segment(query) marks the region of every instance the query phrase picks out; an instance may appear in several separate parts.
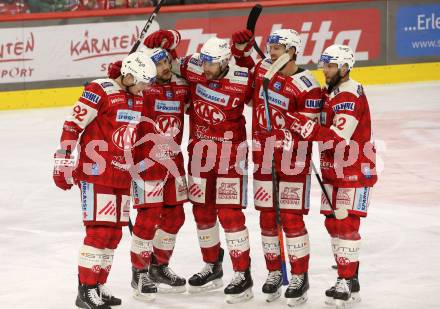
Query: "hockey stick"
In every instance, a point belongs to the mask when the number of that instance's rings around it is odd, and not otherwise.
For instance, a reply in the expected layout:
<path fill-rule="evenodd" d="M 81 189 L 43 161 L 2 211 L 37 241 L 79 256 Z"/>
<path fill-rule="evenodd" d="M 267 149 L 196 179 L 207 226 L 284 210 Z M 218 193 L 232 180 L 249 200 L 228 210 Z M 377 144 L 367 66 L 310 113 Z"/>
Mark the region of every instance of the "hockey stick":
<path fill-rule="evenodd" d="M 348 216 L 348 212 L 346 208 L 341 208 L 335 209 L 332 204 L 332 200 L 331 200 L 323 182 L 315 166 L 313 160 L 311 163 L 313 171 L 315 174 L 318 182 L 331 209 L 332 213 L 335 217 L 336 219 L 340 220 L 344 219 Z"/>
<path fill-rule="evenodd" d="M 258 21 L 259 16 L 261 13 L 263 8 L 260 4 L 256 4 L 251 10 L 248 17 L 246 29 L 250 30 L 254 35 L 257 19 Z M 265 55 L 259 47 L 256 41 L 254 40 L 253 46 L 262 59 L 264 59 Z"/>
<path fill-rule="evenodd" d="M 141 32 L 139 38 L 133 46 L 129 53 L 130 54 L 131 54 L 137 50 L 142 40 L 146 34 L 151 25 L 159 12 L 159 11 L 161 8 L 162 4 L 166 2 L 166 0 L 159 0 L 155 8 L 150 16 Z"/>
<path fill-rule="evenodd" d="M 160 8 L 161 8 L 162 4 L 166 2 L 166 0 L 159 0 L 155 8 L 150 16 L 141 32 L 141 33 L 138 39 L 131 49 L 129 53 L 130 54 L 136 52 L 143 39 L 154 20 L 159 12 Z M 129 218 L 128 226 L 131 236 L 133 233 L 133 224 L 131 220 L 131 218 Z"/>
<path fill-rule="evenodd" d="M 274 206 L 276 213 L 276 218 L 278 234 L 278 238 L 280 243 L 280 254 L 282 262 L 282 271 L 283 285 L 288 285 L 288 280 L 285 257 L 283 233 L 282 229 L 281 218 L 278 196 L 278 184 L 277 177 L 275 171 L 275 166 L 274 157 L 272 157 L 271 168 Z M 270 132 L 273 130 L 270 118 L 269 102 L 269 98 L 268 91 L 269 83 L 272 78 L 290 59 L 289 54 L 283 54 L 273 63 L 269 69 L 265 74 L 263 78 L 263 87 L 265 106 L 265 111 L 267 126 L 267 131 Z"/>

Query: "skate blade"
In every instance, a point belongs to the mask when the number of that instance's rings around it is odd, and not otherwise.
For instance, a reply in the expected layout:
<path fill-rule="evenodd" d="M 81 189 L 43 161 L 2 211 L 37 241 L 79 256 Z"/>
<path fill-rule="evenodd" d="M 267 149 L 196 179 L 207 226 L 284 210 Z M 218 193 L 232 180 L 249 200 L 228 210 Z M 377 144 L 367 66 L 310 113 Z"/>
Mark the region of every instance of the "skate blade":
<path fill-rule="evenodd" d="M 223 280 L 221 279 L 216 279 L 210 282 L 209 282 L 202 286 L 195 286 L 189 285 L 188 292 L 192 294 L 202 293 L 214 290 L 219 288 L 223 286 Z"/>
<path fill-rule="evenodd" d="M 186 285 L 180 286 L 172 286 L 164 284 L 159 284 L 157 285 L 158 293 L 165 294 L 176 294 L 185 293 L 187 289 L 186 290 Z"/>
<path fill-rule="evenodd" d="M 250 288 L 239 294 L 227 294 L 226 297 L 226 303 L 230 304 L 234 304 L 244 302 L 253 298 L 253 295 L 252 288 Z"/>
<path fill-rule="evenodd" d="M 300 306 L 305 303 L 308 299 L 307 292 L 305 292 L 301 297 L 295 298 L 287 298 L 287 305 L 290 307 L 296 307 Z"/>
<path fill-rule="evenodd" d="M 133 297 L 137 300 L 145 302 L 149 302 L 153 301 L 156 297 L 156 294 L 158 293 L 140 293 L 137 289 L 133 289 Z"/>
<path fill-rule="evenodd" d="M 267 295 L 266 302 L 268 302 L 269 303 L 274 301 L 278 299 L 279 297 L 280 299 L 281 294 L 281 290 L 280 288 L 274 293 L 265 294 Z"/>
<path fill-rule="evenodd" d="M 342 300 L 338 300 L 332 299 L 332 303 L 329 303 L 328 304 L 326 300 L 326 304 L 331 305 L 336 305 L 336 308 L 339 309 L 348 308 L 353 305 L 360 302 L 361 300 L 359 293 L 352 293 L 352 294 L 349 300 L 346 301 Z M 330 300 L 328 301 L 330 302 Z"/>

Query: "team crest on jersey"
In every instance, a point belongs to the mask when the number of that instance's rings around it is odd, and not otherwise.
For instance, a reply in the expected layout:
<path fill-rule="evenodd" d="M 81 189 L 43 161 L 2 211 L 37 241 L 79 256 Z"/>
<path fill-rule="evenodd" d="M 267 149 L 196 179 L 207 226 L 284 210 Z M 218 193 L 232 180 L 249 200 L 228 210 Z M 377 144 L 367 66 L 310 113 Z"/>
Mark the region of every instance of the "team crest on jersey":
<path fill-rule="evenodd" d="M 281 85 L 282 87 L 281 82 L 278 81 L 274 83 L 273 87 L 278 91 L 282 90 L 281 89 Z"/>
<path fill-rule="evenodd" d="M 179 113 L 180 111 L 180 101 L 169 101 L 159 100 L 155 100 L 155 111 L 166 113 Z"/>
<path fill-rule="evenodd" d="M 355 105 L 355 103 L 353 102 L 341 102 L 343 103 L 336 104 L 333 108 L 334 113 L 338 113 L 336 112 L 344 110 L 354 111 Z"/>
<path fill-rule="evenodd" d="M 221 93 L 210 89 L 200 84 L 197 84 L 196 89 L 196 94 L 200 97 L 209 102 L 217 104 L 224 106 L 226 106 L 229 100 L 230 96 Z"/>
<path fill-rule="evenodd" d="M 165 90 L 165 96 L 169 99 L 173 98 L 173 92 L 171 90 L 167 90 L 166 92 Z"/>
<path fill-rule="evenodd" d="M 285 119 L 282 113 L 276 108 L 271 107 L 271 114 L 272 126 L 276 129 L 282 129 L 285 127 L 286 123 Z M 260 127 L 266 129 L 267 127 L 266 116 L 266 112 L 264 104 L 261 104 L 257 107 L 256 112 L 256 116 L 258 123 Z"/>
<path fill-rule="evenodd" d="M 93 104 L 97 104 L 100 100 L 101 98 L 102 97 L 90 91 L 84 91 L 81 97 L 82 98 L 92 103 Z"/>
<path fill-rule="evenodd" d="M 234 76 L 241 77 L 248 77 L 248 72 L 240 71 L 235 71 L 234 74 Z"/>
<path fill-rule="evenodd" d="M 131 149 L 132 145 L 134 145 L 134 144 L 136 140 L 136 132 L 135 128 L 124 125 L 115 130 L 112 136 L 112 140 L 115 146 L 122 150 L 126 150 Z"/>
<path fill-rule="evenodd" d="M 312 86 L 312 82 L 305 76 L 301 76 L 300 78 L 303 83 L 308 87 L 311 87 Z"/>
<path fill-rule="evenodd" d="M 305 102 L 305 104 L 306 108 L 315 109 L 321 109 L 322 105 L 322 100 L 320 99 L 307 99 Z"/>
<path fill-rule="evenodd" d="M 204 120 L 211 125 L 215 125 L 220 123 L 224 121 L 226 117 L 224 113 L 220 110 L 220 108 L 212 104 L 210 104 L 199 100 L 194 102 L 194 110 L 198 117 Z"/>
<path fill-rule="evenodd" d="M 181 128 L 182 127 L 181 122 L 176 116 L 170 115 L 161 115 L 157 117 L 156 118 L 155 124 L 156 122 L 155 128 L 156 132 L 160 133 L 169 134 L 174 137 L 175 136 L 180 132 Z"/>
<path fill-rule="evenodd" d="M 288 110 L 289 106 L 289 99 L 269 89 L 268 91 L 268 95 L 269 103 L 273 105 L 277 106 L 285 110 Z M 264 100 L 265 98 L 263 87 L 260 88 L 259 98 L 260 98 Z"/>
<path fill-rule="evenodd" d="M 116 120 L 118 122 L 123 122 L 138 123 L 140 122 L 141 112 L 137 111 L 127 110 L 119 110 L 117 111 Z"/>

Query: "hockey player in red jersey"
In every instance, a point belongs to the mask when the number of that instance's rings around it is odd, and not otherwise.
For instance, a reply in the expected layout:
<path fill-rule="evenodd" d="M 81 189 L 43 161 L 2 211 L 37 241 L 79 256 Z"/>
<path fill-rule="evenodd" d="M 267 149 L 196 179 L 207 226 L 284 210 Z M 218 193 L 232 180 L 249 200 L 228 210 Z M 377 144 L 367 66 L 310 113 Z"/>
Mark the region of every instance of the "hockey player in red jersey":
<path fill-rule="evenodd" d="M 282 228 L 285 234 L 291 270 L 291 279 L 285 293 L 289 305 L 297 305 L 306 301 L 308 288 L 309 240 L 303 217 L 309 210 L 311 143 L 303 142 L 298 144 L 299 138 L 292 140 L 288 130 L 290 122 L 287 112 L 297 112 L 309 119 L 314 120 L 318 118 L 321 105 L 321 87 L 310 71 L 300 68 L 296 63 L 296 57 L 301 47 L 301 39 L 297 32 L 291 29 L 277 29 L 268 37 L 267 48 L 270 58 L 263 59 L 255 66 L 254 73 L 255 85 L 252 110 L 253 161 L 256 166 L 254 170 L 254 202 L 256 209 L 260 211 L 260 224 L 264 256 L 269 274 L 261 290 L 268 295 L 267 301 L 272 301 L 279 297 L 282 283 L 280 245 L 278 237 L 276 215 L 273 197 L 274 193 L 271 170 L 272 153 L 274 153 L 275 170 L 278 189 L 278 201 Z M 254 64 L 249 52 L 253 44 L 252 31 L 242 30 L 233 34 L 234 55 L 238 64 L 253 68 Z M 262 84 L 263 77 L 273 62 L 286 52 L 291 59 L 270 81 L 268 93 L 269 112 L 274 129 L 272 138 L 267 129 L 265 100 Z M 275 150 L 269 144 L 275 139 Z M 287 134 L 275 134 L 280 131 Z"/>
<path fill-rule="evenodd" d="M 327 303 L 332 304 L 336 303 L 338 308 L 342 308 L 349 303 L 360 301 L 359 294 L 360 287 L 358 277 L 361 237 L 359 233 L 360 218 L 367 216 L 371 188 L 377 181 L 375 165 L 375 148 L 372 141 L 371 122 L 368 102 L 362 86 L 359 82 L 351 79 L 349 74 L 355 62 L 354 54 L 349 46 L 339 45 L 332 45 L 325 50 L 320 58 L 327 85 L 323 108 L 321 112 L 320 125 L 297 113 L 289 115 L 293 122 L 291 128 L 301 138 L 308 141 L 316 141 L 320 143 L 321 163 L 322 176 L 327 193 L 331 200 L 332 209 L 323 193 L 322 199 L 321 212 L 326 216 L 325 225 L 331 237 L 331 243 L 338 270 L 338 277 L 335 285 L 326 291 Z"/>
<path fill-rule="evenodd" d="M 252 79 L 247 69 L 229 64 L 231 53 L 229 44 L 226 40 L 211 38 L 203 45 L 201 52 L 183 58 L 175 69 L 189 82 L 191 91 L 190 106 L 188 112 L 190 120 L 189 163 L 188 172 L 189 176 L 188 187 L 189 198 L 193 205 L 193 213 L 197 224 L 198 236 L 205 267 L 189 279 L 190 292 L 199 292 L 221 287 L 223 273 L 222 268 L 223 250 L 220 246 L 217 218 L 224 229 L 229 252 L 235 273 L 232 281 L 224 290 L 228 302 L 232 303 L 246 300 L 252 297 L 252 280 L 250 272 L 249 243 L 249 235 L 242 210 L 246 206 L 247 184 L 246 172 L 247 166 L 247 149 L 245 123 L 243 112 L 244 106 L 251 98 L 252 90 L 251 85 Z M 162 30 L 147 37 L 146 41 L 147 47 L 153 47 L 173 39 L 172 32 Z"/>
<path fill-rule="evenodd" d="M 112 296 L 105 284 L 111 268 L 114 252 L 122 236 L 122 226 L 128 225 L 130 205 L 130 175 L 124 157 L 124 151 L 129 151 L 136 138 L 136 125 L 139 121 L 143 104 L 142 91 L 149 87 L 156 75 L 155 65 L 149 57 L 137 52 L 126 57 L 122 63 L 121 76 L 115 79 L 97 79 L 87 85 L 64 124 L 59 148 L 55 154 L 53 178 L 56 185 L 64 190 L 70 189 L 74 183 L 79 185 L 81 193 L 82 216 L 86 232 L 83 244 L 79 253 L 79 285 L 76 306 L 80 308 L 106 309 L 121 304 L 121 300 Z M 76 165 L 72 154 L 77 147 L 78 154 Z"/>
<path fill-rule="evenodd" d="M 173 272 L 168 265 L 172 253 L 175 245 L 176 235 L 183 224 L 185 219 L 183 204 L 188 200 L 186 178 L 185 174 L 183 156 L 180 150 L 182 139 L 185 109 L 188 102 L 190 92 L 187 81 L 171 72 L 171 58 L 165 50 L 161 48 L 148 49 L 144 47 L 141 51 L 149 55 L 157 65 L 157 78 L 153 86 L 144 92 L 144 103 L 142 116 L 147 118 L 140 123 L 138 134 L 140 145 L 134 148 L 134 156 L 136 164 L 141 167 L 140 177 L 133 180 L 132 189 L 132 195 L 137 215 L 133 231 L 131 253 L 133 276 L 134 297 L 141 300 L 150 300 L 156 291 L 156 286 L 150 280 L 156 284 L 159 292 L 170 293 L 182 293 L 186 291 L 186 280 Z M 142 142 L 143 137 L 146 141 Z"/>

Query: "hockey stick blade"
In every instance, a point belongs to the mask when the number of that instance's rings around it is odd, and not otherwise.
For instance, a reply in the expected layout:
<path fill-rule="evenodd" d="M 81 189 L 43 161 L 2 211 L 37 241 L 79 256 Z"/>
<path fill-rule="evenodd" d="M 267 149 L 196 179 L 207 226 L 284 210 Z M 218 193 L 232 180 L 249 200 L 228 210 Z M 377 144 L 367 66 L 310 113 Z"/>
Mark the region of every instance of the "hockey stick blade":
<path fill-rule="evenodd" d="M 253 32 L 254 33 L 257 20 L 258 20 L 259 16 L 261 13 L 263 8 L 262 7 L 259 3 L 252 8 L 250 13 L 249 14 L 247 22 L 247 27 L 245 28 Z"/>
<path fill-rule="evenodd" d="M 264 79 L 268 79 L 270 81 L 273 77 L 286 63 L 290 61 L 290 56 L 286 53 L 282 55 L 271 65 L 271 66 L 264 76 Z"/>

